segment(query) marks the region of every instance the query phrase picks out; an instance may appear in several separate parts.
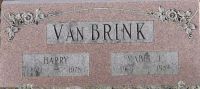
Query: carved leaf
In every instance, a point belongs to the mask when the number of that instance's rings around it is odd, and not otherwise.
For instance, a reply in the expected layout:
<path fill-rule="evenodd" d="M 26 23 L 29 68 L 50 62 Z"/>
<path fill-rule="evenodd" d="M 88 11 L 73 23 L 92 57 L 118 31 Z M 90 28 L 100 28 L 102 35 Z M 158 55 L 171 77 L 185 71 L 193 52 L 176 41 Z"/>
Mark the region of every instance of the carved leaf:
<path fill-rule="evenodd" d="M 197 28 L 196 27 L 194 24 L 190 23 L 189 26 L 189 28 L 193 30 Z"/>
<path fill-rule="evenodd" d="M 9 40 L 13 40 L 15 36 L 15 33 L 19 31 L 19 28 L 12 26 L 8 28 L 7 28 L 6 32 L 7 32 L 9 39 Z"/>
<path fill-rule="evenodd" d="M 162 12 L 160 13 L 165 12 L 165 9 L 163 7 L 159 6 L 159 12 Z"/>
<path fill-rule="evenodd" d="M 192 12 L 190 11 L 186 11 L 186 16 L 190 17 L 192 14 Z"/>
<path fill-rule="evenodd" d="M 192 30 L 193 29 L 187 28 L 186 31 L 187 34 L 191 34 Z"/>

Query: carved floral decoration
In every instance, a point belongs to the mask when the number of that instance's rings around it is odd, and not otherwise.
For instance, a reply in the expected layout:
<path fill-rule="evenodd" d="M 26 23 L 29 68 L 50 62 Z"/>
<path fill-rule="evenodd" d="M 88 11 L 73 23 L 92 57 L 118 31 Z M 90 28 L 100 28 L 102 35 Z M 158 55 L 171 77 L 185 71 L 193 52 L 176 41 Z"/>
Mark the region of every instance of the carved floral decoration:
<path fill-rule="evenodd" d="M 44 19 L 46 16 L 40 9 L 38 9 L 34 12 L 36 13 L 34 14 L 30 12 L 19 13 L 17 14 L 9 13 L 8 18 L 9 24 L 11 25 L 7 28 L 6 32 L 8 33 L 9 40 L 13 40 L 15 36 L 16 33 L 19 32 L 20 28 L 19 27 L 23 25 L 26 25 L 34 23 L 34 24 L 38 25 L 39 21 Z"/>
<path fill-rule="evenodd" d="M 33 85 L 31 84 L 25 84 L 20 86 L 16 89 L 33 89 Z"/>
<path fill-rule="evenodd" d="M 165 21 L 169 21 L 174 22 L 180 25 L 186 33 L 190 39 L 191 37 L 192 39 L 192 31 L 196 29 L 196 25 L 191 22 L 191 21 L 193 17 L 192 12 L 190 11 L 185 11 L 173 9 L 170 9 L 166 10 L 166 9 L 160 6 L 159 9 L 159 11 L 157 12 L 151 12 L 147 14 L 152 15 L 154 16 L 163 22 Z"/>
<path fill-rule="evenodd" d="M 196 25 L 191 22 L 191 21 L 196 14 L 197 12 L 193 14 L 191 11 L 185 11 L 174 9 L 166 9 L 160 6 L 158 9 L 158 11 L 147 12 L 143 13 L 144 11 L 139 12 L 133 12 L 136 13 L 141 13 L 141 12 L 145 15 L 146 14 L 150 16 L 153 16 L 163 22 L 167 21 L 169 22 L 173 22 L 180 25 L 184 31 L 185 31 L 188 36 L 188 38 L 192 38 L 192 31 L 196 29 Z M 44 13 L 39 9 L 38 8 L 35 12 L 35 13 L 30 12 L 26 12 L 14 14 L 15 13 L 9 13 L 8 17 L 7 21 L 8 20 L 10 26 L 8 27 L 6 31 L 8 35 L 9 40 L 12 41 L 14 38 L 16 33 L 20 31 L 20 26 L 31 24 L 35 24 L 38 25 L 41 20 L 43 20 L 48 17 L 57 16 L 63 14 L 68 14 L 65 12 L 69 12 L 70 11 L 62 12 L 58 12 L 56 11 L 51 13 L 47 13 L 47 14 Z M 105 8 L 95 8 L 99 10 L 114 10 L 116 11 L 117 9 Z M 82 10 L 84 11 L 90 10 L 88 9 L 81 9 L 81 10 L 77 10 L 78 12 Z M 124 11 L 133 11 L 135 10 L 130 10 L 124 9 Z M 123 9 L 119 9 L 117 10 L 119 11 L 123 11 Z M 96 10 L 93 7 L 92 10 Z"/>

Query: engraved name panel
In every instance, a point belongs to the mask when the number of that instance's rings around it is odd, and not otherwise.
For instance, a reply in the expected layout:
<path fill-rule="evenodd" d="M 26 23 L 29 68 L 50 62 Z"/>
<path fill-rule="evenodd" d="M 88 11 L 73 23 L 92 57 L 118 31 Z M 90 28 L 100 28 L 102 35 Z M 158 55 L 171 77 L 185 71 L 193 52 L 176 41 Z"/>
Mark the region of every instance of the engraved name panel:
<path fill-rule="evenodd" d="M 76 54 L 24 54 L 23 57 L 23 65 L 22 70 L 23 76 L 31 77 L 44 76 L 89 76 L 89 54 L 87 53 L 78 53 Z"/>
<path fill-rule="evenodd" d="M 72 22 L 64 23 L 49 23 L 47 26 L 47 42 L 48 44 L 65 43 L 124 43 L 129 42 L 127 43 L 138 42 L 153 42 L 153 21 L 130 21 L 110 22 L 82 22 L 70 21 Z"/>
<path fill-rule="evenodd" d="M 126 75 L 132 75 L 149 74 L 177 74 L 178 72 L 178 53 L 176 52 L 136 52 L 132 53 L 112 53 L 112 60 L 111 58 L 112 66 L 112 74 L 113 76 Z"/>

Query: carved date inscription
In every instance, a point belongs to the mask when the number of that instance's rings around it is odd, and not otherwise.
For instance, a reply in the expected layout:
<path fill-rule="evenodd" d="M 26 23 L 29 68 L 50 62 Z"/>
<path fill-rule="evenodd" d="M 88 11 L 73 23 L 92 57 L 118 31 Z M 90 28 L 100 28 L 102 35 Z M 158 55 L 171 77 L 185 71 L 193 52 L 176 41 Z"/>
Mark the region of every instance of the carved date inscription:
<path fill-rule="evenodd" d="M 178 72 L 178 53 L 176 52 L 137 52 L 133 53 L 112 53 L 112 60 L 111 58 L 112 66 L 112 75 L 130 75 L 147 74 L 177 74 Z"/>
<path fill-rule="evenodd" d="M 33 77 L 42 76 L 89 76 L 89 54 L 85 53 L 81 53 L 79 54 L 24 54 L 23 57 L 23 66 L 22 68 L 23 76 Z"/>

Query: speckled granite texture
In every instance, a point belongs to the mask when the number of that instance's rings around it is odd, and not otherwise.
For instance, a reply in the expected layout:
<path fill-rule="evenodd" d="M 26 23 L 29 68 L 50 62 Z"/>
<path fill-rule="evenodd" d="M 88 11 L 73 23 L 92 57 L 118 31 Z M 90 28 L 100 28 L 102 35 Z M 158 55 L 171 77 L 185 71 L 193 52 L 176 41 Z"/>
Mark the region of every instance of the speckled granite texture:
<path fill-rule="evenodd" d="M 127 85 L 131 84 L 138 85 L 172 85 L 176 84 L 180 80 L 184 80 L 188 85 L 199 84 L 200 82 L 200 66 L 199 68 L 200 60 L 199 56 L 200 52 L 200 39 L 199 28 L 193 31 L 193 38 L 189 39 L 181 27 L 174 23 L 170 22 L 162 22 L 152 17 L 147 16 L 138 14 L 133 14 L 118 12 L 111 12 L 107 11 L 99 12 L 96 11 L 92 12 L 80 12 L 72 13 L 60 16 L 53 17 L 40 22 L 38 26 L 34 24 L 22 26 L 22 29 L 16 34 L 15 39 L 11 42 L 8 41 L 8 36 L 5 30 L 8 25 L 5 21 L 5 19 L 2 19 L 1 30 L 1 35 L 2 39 L 0 49 L 0 86 L 7 87 L 14 87 L 20 84 L 24 84 L 28 83 L 33 84 L 40 86 L 75 86 L 109 85 Z M 154 41 L 149 43 L 128 43 L 112 44 L 108 43 L 102 44 L 47 44 L 46 39 L 46 25 L 50 22 L 84 21 L 133 21 L 142 20 L 154 20 Z M 90 55 L 90 72 L 89 76 L 71 77 L 22 77 L 22 54 L 25 53 L 79 53 L 81 52 L 88 52 Z M 112 76 L 110 67 L 111 65 L 110 61 L 112 52 L 135 52 L 137 51 L 178 51 L 179 63 L 179 70 L 178 74 L 174 75 L 140 75 L 118 76 Z M 3 3 L 2 8 L 2 13 L 7 17 L 9 12 L 13 12 L 17 13 L 27 11 L 34 12 L 38 8 L 42 9 L 44 12 L 57 11 L 66 11 L 74 8 L 78 9 L 85 8 L 100 8 L 105 7 L 125 9 L 148 10 L 152 10 L 156 11 L 160 5 L 166 8 L 173 8 L 186 11 L 190 10 L 194 12 L 199 9 L 199 4 L 197 0 L 178 0 L 174 1 L 156 1 L 134 2 L 116 2 L 108 3 L 104 2 L 98 3 L 58 3 L 26 4 L 9 4 Z M 194 23 L 199 27 L 199 14 L 197 13 L 192 21 Z"/>

